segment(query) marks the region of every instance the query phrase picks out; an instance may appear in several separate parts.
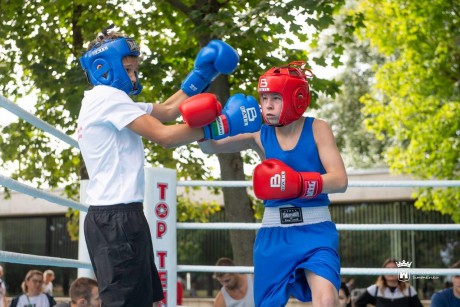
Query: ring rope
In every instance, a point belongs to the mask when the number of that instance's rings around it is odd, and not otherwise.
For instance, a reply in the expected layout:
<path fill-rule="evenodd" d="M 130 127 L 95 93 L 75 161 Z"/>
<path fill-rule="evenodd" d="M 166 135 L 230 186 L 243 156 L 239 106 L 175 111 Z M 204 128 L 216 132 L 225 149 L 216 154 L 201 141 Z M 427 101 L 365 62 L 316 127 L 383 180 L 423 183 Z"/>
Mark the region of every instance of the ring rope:
<path fill-rule="evenodd" d="M 348 187 L 379 187 L 388 188 L 423 187 L 460 187 L 460 180 L 397 180 L 389 181 L 391 180 L 381 181 L 366 181 L 352 180 L 348 182 Z M 182 180 L 177 182 L 177 186 L 184 186 L 199 187 L 203 186 L 212 187 L 252 187 L 252 181 L 212 181 L 196 180 L 186 181 Z"/>
<path fill-rule="evenodd" d="M 91 263 L 79 261 L 78 260 L 55 257 L 40 256 L 25 254 L 4 251 L 0 251 L 0 261 L 22 264 L 29 264 L 50 266 L 67 267 L 73 268 L 92 269 Z M 388 268 L 341 268 L 341 275 L 374 275 L 397 274 L 402 270 L 413 275 L 434 275 L 438 276 L 441 275 L 445 276 L 452 275 L 460 275 L 460 269 L 428 269 L 400 268 L 396 269 Z M 178 265 L 178 272 L 202 272 L 213 273 L 217 272 L 230 273 L 254 273 L 254 267 L 250 266 L 242 266 L 222 267 L 199 265 Z"/>
<path fill-rule="evenodd" d="M 394 230 L 406 230 L 429 231 L 451 230 L 450 231 L 460 230 L 460 224 L 336 224 L 337 230 L 350 231 L 362 231 L 375 230 L 379 231 Z M 177 225 L 177 229 L 190 230 L 207 230 L 211 229 L 218 230 L 257 230 L 261 227 L 261 223 L 231 223 L 227 222 L 205 223 L 189 223 L 179 222 Z"/>
<path fill-rule="evenodd" d="M 92 269 L 91 263 L 79 261 L 74 259 L 69 259 L 56 257 L 42 256 L 26 254 L 4 251 L 0 251 L 0 260 L 4 262 L 14 263 L 21 264 L 29 264 L 50 266 L 54 266 L 75 268 Z"/>
<path fill-rule="evenodd" d="M 78 210 L 86 212 L 88 211 L 88 206 L 74 201 L 57 196 L 39 189 L 30 186 L 19 182 L 15 180 L 0 174 L 0 185 L 24 194 L 34 197 L 46 200 L 53 203 L 64 206 L 69 207 L 75 210 Z"/>
<path fill-rule="evenodd" d="M 447 268 L 434 269 L 394 268 L 342 268 L 340 273 L 343 275 L 379 275 L 398 274 L 402 270 L 411 274 L 416 275 L 441 275 L 445 276 L 452 275 L 460 275 L 460 269 L 445 269 Z M 254 274 L 254 268 L 250 266 L 236 266 L 228 267 L 197 265 L 178 265 L 178 272 L 202 272 L 213 273 L 217 272 L 228 273 L 243 273 Z"/>
<path fill-rule="evenodd" d="M 34 115 L 25 110 L 1 95 L 0 96 L 0 106 L 38 128 L 39 128 L 47 132 L 70 145 L 76 148 L 79 148 L 78 142 L 66 134 L 52 126 L 46 122 L 38 118 Z"/>

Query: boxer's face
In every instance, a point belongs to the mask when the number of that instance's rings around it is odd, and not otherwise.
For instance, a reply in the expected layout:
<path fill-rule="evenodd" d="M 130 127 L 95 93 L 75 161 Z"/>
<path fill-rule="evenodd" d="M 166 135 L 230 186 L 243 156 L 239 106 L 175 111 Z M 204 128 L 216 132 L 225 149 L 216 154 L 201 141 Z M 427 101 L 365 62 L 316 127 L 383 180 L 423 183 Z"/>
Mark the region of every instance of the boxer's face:
<path fill-rule="evenodd" d="M 266 121 L 269 123 L 267 124 L 275 125 L 279 123 L 279 119 L 282 107 L 282 98 L 281 94 L 277 93 L 266 93 L 261 95 L 261 100 L 262 112 Z"/>
<path fill-rule="evenodd" d="M 128 56 L 123 58 L 123 65 L 134 87 L 136 85 L 137 79 L 139 62 L 139 58 L 137 57 L 132 56 Z"/>

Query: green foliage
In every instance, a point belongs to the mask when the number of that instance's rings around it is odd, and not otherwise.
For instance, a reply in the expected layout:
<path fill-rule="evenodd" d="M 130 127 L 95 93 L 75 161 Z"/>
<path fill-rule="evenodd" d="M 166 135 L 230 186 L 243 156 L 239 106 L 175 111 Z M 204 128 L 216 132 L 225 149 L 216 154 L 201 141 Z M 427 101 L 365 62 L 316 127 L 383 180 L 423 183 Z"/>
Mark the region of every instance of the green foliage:
<path fill-rule="evenodd" d="M 410 174 L 423 179 L 460 179 L 460 162 L 459 158 L 460 142 L 458 131 L 460 131 L 460 96 L 458 75 L 460 75 L 458 39 L 460 35 L 460 4 L 455 1 L 411 1 L 407 2 L 393 1 L 362 0 L 356 10 L 359 14 L 365 16 L 361 36 L 369 41 L 379 52 L 387 57 L 387 62 L 376 69 L 376 82 L 372 92 L 362 98 L 367 128 L 381 140 L 386 140 L 390 145 L 384 155 L 393 172 Z M 417 207 L 430 210 L 435 209 L 451 215 L 456 222 L 460 222 L 460 189 L 425 189 L 418 193 Z"/>
<path fill-rule="evenodd" d="M 366 130 L 364 123 L 363 107 L 359 98 L 369 92 L 374 75 L 373 65 L 380 65 L 383 61 L 382 57 L 371 50 L 367 41 L 362 42 L 353 38 L 355 28 L 353 24 L 358 23 L 360 19 L 349 16 L 346 10 L 342 10 L 337 17 L 335 23 L 329 30 L 329 35 L 323 35 L 319 41 L 316 49 L 324 62 L 335 63 L 329 51 L 331 47 L 338 49 L 345 59 L 341 71 L 335 78 L 340 84 L 340 93 L 334 97 L 320 97 L 319 104 L 318 116 L 326 119 L 333 129 L 337 145 L 348 169 L 359 168 L 370 168 L 385 167 L 382 154 L 386 145 L 384 140 L 377 140 L 373 133 Z"/>
<path fill-rule="evenodd" d="M 198 50 L 213 38 L 223 39 L 236 48 L 240 55 L 240 66 L 229 78 L 229 93 L 243 92 L 256 96 L 256 85 L 259 75 L 269 67 L 301 59 L 310 61 L 308 51 L 288 47 L 295 38 L 304 41 L 316 32 L 328 27 L 332 21 L 332 14 L 344 1 L 334 3 L 299 0 L 286 2 L 276 1 L 164 1 L 132 3 L 124 0 L 92 2 L 84 0 L 41 2 L 20 0 L 3 3 L 0 12 L 0 93 L 12 100 L 31 93 L 36 94 L 35 115 L 69 135 L 74 135 L 76 128 L 76 121 L 83 93 L 87 86 L 86 79 L 79 66 L 78 60 L 88 42 L 94 39 L 98 33 L 110 23 L 114 23 L 124 32 L 140 42 L 144 58 L 140 69 L 144 91 L 136 100 L 161 102 L 179 89 L 182 80 L 191 69 Z M 2 140 L 0 158 L 3 163 L 15 162 L 18 167 L 14 169 L 12 177 L 31 182 L 36 186 L 52 187 L 64 186 L 68 197 L 76 198 L 79 176 L 85 176 L 80 155 L 77 149 L 63 149 L 46 134 L 20 120 L 0 130 Z M 203 157 L 196 154 L 197 144 L 170 151 L 148 142 L 145 146 L 147 162 L 153 166 L 163 166 L 177 169 L 179 178 L 192 179 L 211 179 Z M 337 90 L 332 82 L 316 78 L 314 96 L 320 91 L 332 96 Z M 307 22 L 296 19 L 301 14 L 308 14 Z M 292 37 L 286 37 L 287 30 L 291 32 Z M 228 97 L 220 97 L 223 103 Z M 69 225 L 75 231 L 77 225 Z M 307 26 L 313 27 L 311 31 L 306 30 Z"/>
<path fill-rule="evenodd" d="M 193 202 L 188 198 L 180 197 L 180 195 L 177 199 L 177 222 L 199 222 L 204 223 L 209 222 L 211 216 L 220 211 L 221 211 L 220 205 L 214 202 Z"/>

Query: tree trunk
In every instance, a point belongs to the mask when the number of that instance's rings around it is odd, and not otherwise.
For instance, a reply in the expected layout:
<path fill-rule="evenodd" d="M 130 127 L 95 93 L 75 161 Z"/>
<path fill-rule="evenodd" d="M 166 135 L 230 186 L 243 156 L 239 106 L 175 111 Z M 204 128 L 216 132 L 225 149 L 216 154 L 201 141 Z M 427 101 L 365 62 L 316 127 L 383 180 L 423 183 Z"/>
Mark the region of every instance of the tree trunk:
<path fill-rule="evenodd" d="M 225 217 L 227 222 L 240 222 L 255 223 L 254 213 L 252 207 L 252 203 L 245 188 L 223 188 L 224 201 L 225 207 Z M 230 238 L 233 254 L 233 259 L 236 265 L 244 265 L 253 266 L 253 248 L 255 232 L 250 230 L 230 230 Z M 243 165 L 243 160 L 239 152 L 228 154 L 217 154 L 220 166 L 222 180 L 245 180 Z M 228 80 L 228 76 L 220 75 L 213 83 L 211 89 L 217 96 L 220 101 L 224 106 L 229 97 L 229 90 L 230 86 Z"/>
<path fill-rule="evenodd" d="M 252 207 L 252 203 L 245 188 L 223 188 L 225 208 L 225 216 L 227 222 L 236 222 L 255 223 L 254 213 Z M 236 265 L 253 265 L 253 248 L 255 232 L 250 230 L 233 230 L 229 232 L 232 246 L 233 256 Z M 218 157 L 221 169 L 221 176 L 222 180 L 245 180 L 243 169 L 243 161 L 240 153 L 234 153 L 230 154 L 219 154 Z"/>

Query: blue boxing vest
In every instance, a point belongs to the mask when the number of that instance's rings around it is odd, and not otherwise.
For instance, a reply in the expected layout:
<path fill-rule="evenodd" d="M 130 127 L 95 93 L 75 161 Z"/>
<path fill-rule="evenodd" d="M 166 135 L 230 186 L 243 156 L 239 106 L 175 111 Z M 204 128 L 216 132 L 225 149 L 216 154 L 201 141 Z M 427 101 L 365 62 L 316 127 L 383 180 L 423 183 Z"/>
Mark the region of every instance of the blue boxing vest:
<path fill-rule="evenodd" d="M 264 147 L 266 159 L 272 158 L 280 160 L 298 172 L 318 172 L 324 175 L 326 172 L 320 160 L 313 134 L 312 126 L 314 119 L 313 117 L 306 117 L 302 131 L 297 145 L 291 150 L 286 151 L 280 148 L 276 135 L 274 127 L 264 124 L 261 128 L 260 136 L 263 148 Z M 298 198 L 278 200 L 268 200 L 263 202 L 266 207 L 275 207 L 288 204 L 298 207 L 308 207 L 327 206 L 331 203 L 327 194 L 322 193 L 313 199 L 302 199 Z"/>

